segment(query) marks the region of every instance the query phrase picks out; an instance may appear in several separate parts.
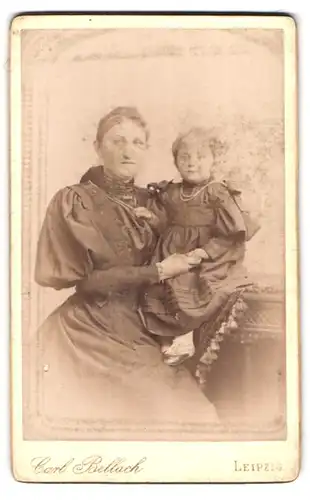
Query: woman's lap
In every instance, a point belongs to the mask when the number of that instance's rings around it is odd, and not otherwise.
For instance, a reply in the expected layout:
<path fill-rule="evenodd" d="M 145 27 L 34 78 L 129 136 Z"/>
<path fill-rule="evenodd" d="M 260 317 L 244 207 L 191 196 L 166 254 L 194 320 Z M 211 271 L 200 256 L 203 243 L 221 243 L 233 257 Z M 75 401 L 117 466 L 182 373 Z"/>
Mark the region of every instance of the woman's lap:
<path fill-rule="evenodd" d="M 127 304 L 115 301 L 100 307 L 81 303 L 74 295 L 48 318 L 39 331 L 39 341 L 41 349 L 42 371 L 41 400 L 43 413 L 55 418 L 59 417 L 88 419 L 125 420 L 136 422 L 192 422 L 203 423 L 217 420 L 214 409 L 202 393 L 191 375 L 184 367 L 172 368 L 163 363 L 160 351 L 155 341 L 143 332 L 139 317 L 135 310 Z"/>

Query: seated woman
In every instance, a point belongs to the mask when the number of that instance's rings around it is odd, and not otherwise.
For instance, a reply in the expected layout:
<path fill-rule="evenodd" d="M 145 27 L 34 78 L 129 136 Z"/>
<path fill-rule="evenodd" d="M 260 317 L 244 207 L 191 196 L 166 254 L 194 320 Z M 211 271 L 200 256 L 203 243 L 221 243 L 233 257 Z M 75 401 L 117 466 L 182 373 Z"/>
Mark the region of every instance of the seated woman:
<path fill-rule="evenodd" d="M 75 288 L 75 292 L 46 319 L 38 333 L 41 371 L 38 375 L 40 413 L 50 422 L 58 418 L 65 419 L 67 434 L 78 425 L 79 437 L 97 422 L 104 428 L 122 422 L 134 430 L 136 426 L 146 431 L 155 424 L 160 428 L 165 425 L 214 423 L 218 421 L 215 409 L 200 390 L 195 380 L 184 367 L 172 368 L 163 363 L 159 343 L 145 330 L 138 312 L 140 295 L 145 287 L 187 272 L 201 261 L 194 256 L 176 255 L 166 257 L 159 264 L 149 264 L 158 239 L 149 223 L 136 215 L 135 207 L 147 204 L 147 191 L 134 186 L 134 178 L 142 167 L 147 148 L 148 132 L 145 122 L 135 108 L 116 108 L 100 121 L 94 146 L 103 165 L 89 170 L 80 184 L 61 189 L 50 202 L 39 238 L 36 268 L 36 281 L 42 286 L 56 289 Z"/>

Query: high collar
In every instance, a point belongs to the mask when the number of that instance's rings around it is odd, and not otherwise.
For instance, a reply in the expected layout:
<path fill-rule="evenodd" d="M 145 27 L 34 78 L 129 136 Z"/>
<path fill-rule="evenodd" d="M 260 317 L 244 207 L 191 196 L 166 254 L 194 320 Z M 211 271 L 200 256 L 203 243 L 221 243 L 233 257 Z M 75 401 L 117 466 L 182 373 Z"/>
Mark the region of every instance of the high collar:
<path fill-rule="evenodd" d="M 133 178 L 125 178 L 114 174 L 102 166 L 96 166 L 90 168 L 83 176 L 81 179 L 81 183 L 90 181 L 95 184 L 102 189 L 107 193 L 112 196 L 120 198 L 129 199 L 133 196 L 135 191 L 134 180 Z"/>

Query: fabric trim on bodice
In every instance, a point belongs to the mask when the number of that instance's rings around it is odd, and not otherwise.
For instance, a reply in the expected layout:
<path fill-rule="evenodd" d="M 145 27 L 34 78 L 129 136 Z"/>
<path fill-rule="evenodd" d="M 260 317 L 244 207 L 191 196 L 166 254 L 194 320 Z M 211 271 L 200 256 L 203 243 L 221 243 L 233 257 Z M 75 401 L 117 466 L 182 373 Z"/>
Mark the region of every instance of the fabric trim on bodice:
<path fill-rule="evenodd" d="M 91 182 L 101 189 L 110 197 L 121 201 L 127 205 L 133 207 L 137 207 L 137 201 L 136 197 L 137 191 L 133 178 L 123 178 L 113 174 L 102 166 L 91 167 L 82 178 L 81 183 Z"/>

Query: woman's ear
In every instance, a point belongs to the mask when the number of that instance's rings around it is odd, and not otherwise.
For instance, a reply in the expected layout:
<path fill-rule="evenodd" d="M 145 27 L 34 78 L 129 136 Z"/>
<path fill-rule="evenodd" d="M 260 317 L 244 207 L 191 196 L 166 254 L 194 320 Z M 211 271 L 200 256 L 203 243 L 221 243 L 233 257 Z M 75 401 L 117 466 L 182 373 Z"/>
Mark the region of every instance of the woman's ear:
<path fill-rule="evenodd" d="M 215 177 L 218 167 L 219 169 L 219 164 L 216 158 L 214 158 L 213 161 L 212 165 L 210 169 L 210 177 L 213 178 Z"/>
<path fill-rule="evenodd" d="M 99 145 L 97 140 L 96 139 L 93 143 L 93 146 L 95 151 L 98 156 L 99 154 Z"/>
<path fill-rule="evenodd" d="M 103 161 L 102 151 L 100 147 L 100 143 L 96 140 L 93 142 L 93 146 L 97 157 L 97 161 L 101 164 Z"/>

